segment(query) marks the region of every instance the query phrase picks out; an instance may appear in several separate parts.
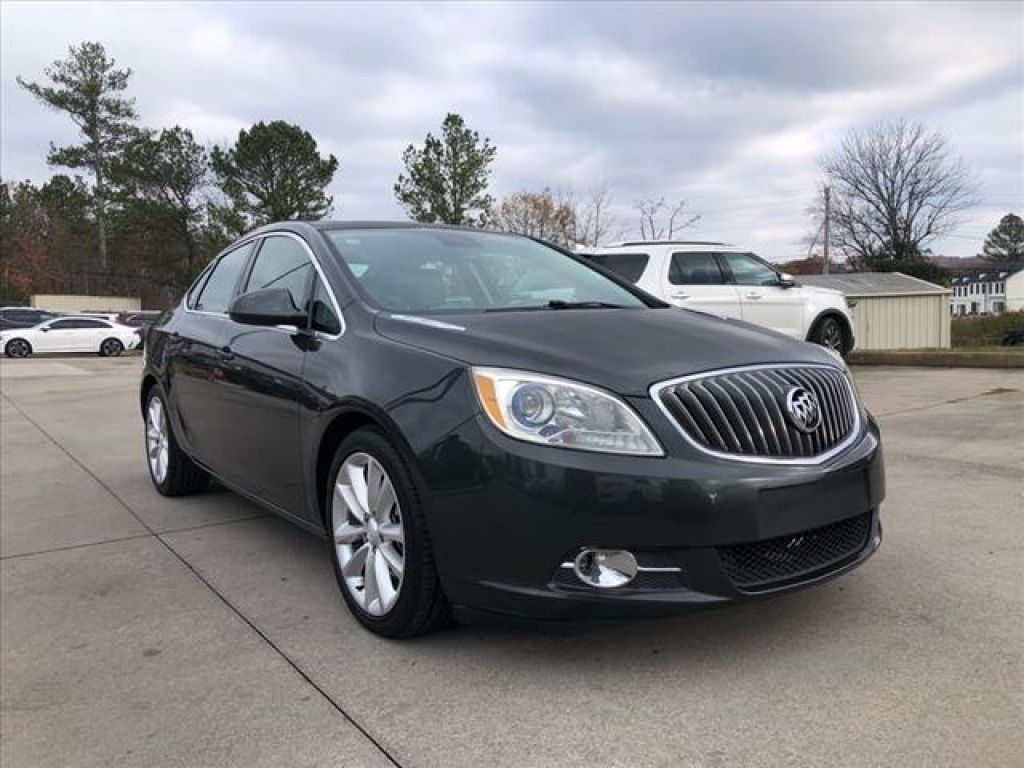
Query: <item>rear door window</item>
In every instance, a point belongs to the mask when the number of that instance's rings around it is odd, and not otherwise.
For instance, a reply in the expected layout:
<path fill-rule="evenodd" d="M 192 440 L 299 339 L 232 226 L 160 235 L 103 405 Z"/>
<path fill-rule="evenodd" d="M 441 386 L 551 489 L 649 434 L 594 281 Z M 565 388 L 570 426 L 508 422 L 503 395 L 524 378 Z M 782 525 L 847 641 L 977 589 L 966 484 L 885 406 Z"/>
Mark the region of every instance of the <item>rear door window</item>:
<path fill-rule="evenodd" d="M 638 253 L 607 253 L 605 254 L 592 254 L 587 257 L 592 261 L 625 279 L 633 283 L 638 282 L 646 269 L 649 259 L 648 254 Z"/>
<path fill-rule="evenodd" d="M 211 270 L 195 302 L 194 309 L 198 311 L 217 313 L 226 313 L 234 293 L 243 269 L 252 247 L 251 243 L 224 254 Z"/>
<path fill-rule="evenodd" d="M 675 285 L 721 285 L 725 283 L 725 278 L 713 253 L 707 252 L 678 252 L 672 254 L 669 271 L 669 282 Z"/>

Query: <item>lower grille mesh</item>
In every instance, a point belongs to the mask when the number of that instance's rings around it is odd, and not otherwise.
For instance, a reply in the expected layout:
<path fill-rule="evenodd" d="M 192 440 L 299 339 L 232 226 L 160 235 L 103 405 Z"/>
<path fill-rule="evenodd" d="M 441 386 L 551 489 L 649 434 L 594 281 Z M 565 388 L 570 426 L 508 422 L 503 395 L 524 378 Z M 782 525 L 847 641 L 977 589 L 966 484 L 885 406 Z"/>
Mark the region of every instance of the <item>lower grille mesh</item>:
<path fill-rule="evenodd" d="M 789 536 L 728 547 L 718 547 L 719 558 L 725 572 L 737 587 L 746 590 L 766 589 L 839 566 L 863 550 L 870 533 L 872 516 L 871 512 L 843 521 Z"/>

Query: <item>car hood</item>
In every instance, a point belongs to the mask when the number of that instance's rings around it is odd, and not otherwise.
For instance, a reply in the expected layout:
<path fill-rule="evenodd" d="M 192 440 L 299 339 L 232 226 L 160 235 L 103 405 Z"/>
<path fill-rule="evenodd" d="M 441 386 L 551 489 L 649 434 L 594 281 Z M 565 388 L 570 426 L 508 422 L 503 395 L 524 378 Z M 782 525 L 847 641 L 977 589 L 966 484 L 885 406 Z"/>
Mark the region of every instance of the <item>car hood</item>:
<path fill-rule="evenodd" d="M 829 296 L 841 300 L 844 296 L 843 292 L 838 290 L 816 286 L 807 285 L 801 283 L 800 287 L 804 292 L 822 296 Z"/>
<path fill-rule="evenodd" d="M 651 384 L 668 379 L 715 369 L 762 363 L 793 362 L 836 363 L 823 349 L 754 325 L 675 308 L 655 309 L 588 309 L 497 312 L 424 317 L 380 313 L 375 320 L 376 331 L 385 337 L 453 358 L 471 365 L 510 368 L 559 376 L 593 384 L 623 395 L 645 396 Z"/>

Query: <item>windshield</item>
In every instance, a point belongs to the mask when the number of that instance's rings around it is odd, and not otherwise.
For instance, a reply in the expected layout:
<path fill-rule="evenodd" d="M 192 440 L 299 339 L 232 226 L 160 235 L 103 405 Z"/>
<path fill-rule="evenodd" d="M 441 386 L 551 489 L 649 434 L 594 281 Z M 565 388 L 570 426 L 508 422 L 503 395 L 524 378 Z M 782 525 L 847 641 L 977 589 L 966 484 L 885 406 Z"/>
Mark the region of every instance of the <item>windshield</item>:
<path fill-rule="evenodd" d="M 496 233 L 422 228 L 329 230 L 325 232 L 365 292 L 382 308 L 397 312 L 433 313 L 451 311 L 498 311 L 603 307 L 638 308 L 647 306 L 641 299 L 596 271 L 559 252 L 527 238 Z"/>

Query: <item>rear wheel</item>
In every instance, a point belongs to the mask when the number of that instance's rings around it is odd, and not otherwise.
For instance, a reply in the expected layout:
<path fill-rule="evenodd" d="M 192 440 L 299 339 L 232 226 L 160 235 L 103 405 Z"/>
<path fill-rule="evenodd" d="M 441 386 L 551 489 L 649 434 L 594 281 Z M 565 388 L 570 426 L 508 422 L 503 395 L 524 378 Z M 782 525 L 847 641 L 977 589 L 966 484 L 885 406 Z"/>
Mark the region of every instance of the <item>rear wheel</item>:
<path fill-rule="evenodd" d="M 153 484 L 163 496 L 180 496 L 202 491 L 208 483 L 209 475 L 194 463 L 178 446 L 168 419 L 166 404 L 162 394 L 158 387 L 154 386 L 148 395 L 145 412 L 145 421 L 147 462 Z"/>
<path fill-rule="evenodd" d="M 847 353 L 846 335 L 839 321 L 833 317 L 826 317 L 818 322 L 812 332 L 809 340 L 834 352 L 844 357 Z"/>
<path fill-rule="evenodd" d="M 401 456 L 384 435 L 375 429 L 365 428 L 355 432 L 343 441 L 335 455 L 325 496 L 330 551 L 336 577 L 344 599 L 356 619 L 366 628 L 379 635 L 390 637 L 407 637 L 424 633 L 441 626 L 449 616 L 449 607 L 436 573 L 431 544 L 421 503 L 409 470 Z"/>
<path fill-rule="evenodd" d="M 32 352 L 31 346 L 26 340 L 17 338 L 8 342 L 5 347 L 5 352 L 6 356 L 14 358 L 21 358 L 28 357 Z"/>
<path fill-rule="evenodd" d="M 115 357 L 120 355 L 123 351 L 124 347 L 121 341 L 115 338 L 107 338 L 100 344 L 99 354 L 104 357 Z"/>

